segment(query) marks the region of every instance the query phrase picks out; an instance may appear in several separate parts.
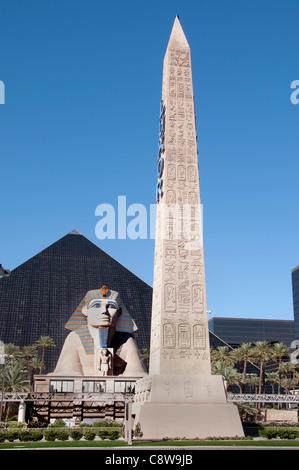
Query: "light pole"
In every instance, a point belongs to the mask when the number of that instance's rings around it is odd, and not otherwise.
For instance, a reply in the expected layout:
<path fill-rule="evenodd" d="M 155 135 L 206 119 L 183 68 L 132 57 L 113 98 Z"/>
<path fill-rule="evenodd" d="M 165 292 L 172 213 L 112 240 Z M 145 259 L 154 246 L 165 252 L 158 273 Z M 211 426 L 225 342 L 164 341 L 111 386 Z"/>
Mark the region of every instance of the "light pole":
<path fill-rule="evenodd" d="M 3 374 L 2 379 L 2 387 L 1 398 L 0 415 L 0 423 L 2 420 L 2 413 L 4 394 L 4 384 L 5 378 L 6 360 L 8 359 L 12 359 L 15 357 L 12 355 L 2 354 L 3 365 L 3 369 L 2 374 Z"/>

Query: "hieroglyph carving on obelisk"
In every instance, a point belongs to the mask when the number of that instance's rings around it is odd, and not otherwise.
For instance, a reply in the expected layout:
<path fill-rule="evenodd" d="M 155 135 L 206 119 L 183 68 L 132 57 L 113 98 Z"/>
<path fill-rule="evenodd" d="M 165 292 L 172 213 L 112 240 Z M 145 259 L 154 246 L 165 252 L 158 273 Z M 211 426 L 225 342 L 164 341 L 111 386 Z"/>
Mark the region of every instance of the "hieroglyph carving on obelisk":
<path fill-rule="evenodd" d="M 202 226 L 202 216 L 199 183 L 198 160 L 190 49 L 178 18 L 176 17 L 164 59 L 158 162 L 157 203 L 155 255 L 150 356 L 150 374 L 210 374 L 210 352 L 208 326 Z"/>

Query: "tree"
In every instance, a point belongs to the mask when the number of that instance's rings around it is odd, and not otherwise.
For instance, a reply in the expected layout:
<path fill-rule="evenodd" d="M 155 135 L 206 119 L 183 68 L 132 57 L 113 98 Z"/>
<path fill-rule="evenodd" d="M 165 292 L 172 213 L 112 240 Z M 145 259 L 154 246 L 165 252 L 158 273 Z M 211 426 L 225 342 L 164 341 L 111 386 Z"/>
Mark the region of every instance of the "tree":
<path fill-rule="evenodd" d="M 263 393 L 262 392 L 262 387 L 264 376 L 266 362 L 272 359 L 273 356 L 272 349 L 267 341 L 259 341 L 254 344 L 254 346 L 252 350 L 252 354 L 253 360 L 260 364 L 260 371 L 259 390 L 259 394 Z"/>
<path fill-rule="evenodd" d="M 273 355 L 273 359 L 278 360 L 278 373 L 279 377 L 278 388 L 278 394 L 282 393 L 281 392 L 281 374 L 282 360 L 290 355 L 290 351 L 288 347 L 282 342 L 278 343 L 274 343 L 272 347 Z"/>
<path fill-rule="evenodd" d="M 24 346 L 23 349 L 23 355 L 27 360 L 27 369 L 29 385 L 31 386 L 31 361 L 32 357 L 36 357 L 37 355 L 36 345 L 30 345 L 28 346 Z"/>
<path fill-rule="evenodd" d="M 245 383 L 249 386 L 249 393 L 253 393 L 254 391 L 255 390 L 251 390 L 255 387 L 256 383 L 256 378 L 258 382 L 259 380 L 257 374 L 247 374 L 245 379 Z"/>
<path fill-rule="evenodd" d="M 292 383 L 292 387 L 294 394 L 295 392 L 295 390 L 298 385 L 299 379 L 299 373 L 295 371 L 293 373 Z"/>
<path fill-rule="evenodd" d="M 215 361 L 212 365 L 212 374 L 217 375 L 222 375 L 225 381 L 226 385 L 226 390 L 228 391 L 231 386 L 235 384 L 239 385 L 240 381 L 240 375 L 235 368 L 226 364 L 222 361 L 220 359 L 219 361 Z"/>
<path fill-rule="evenodd" d="M 256 374 L 252 374 L 250 377 L 250 384 L 253 388 L 254 386 L 254 393 L 256 393 L 257 395 L 258 391 L 259 383 L 260 379 L 258 375 Z M 247 378 L 248 380 L 248 375 Z"/>
<path fill-rule="evenodd" d="M 16 360 L 22 356 L 22 352 L 20 349 L 20 347 L 12 343 L 6 343 L 4 346 L 5 354 L 9 355 L 13 355 Z"/>
<path fill-rule="evenodd" d="M 246 383 L 246 377 L 247 363 L 250 356 L 250 351 L 252 350 L 252 346 L 251 343 L 242 343 L 239 347 L 233 350 L 231 355 L 235 360 L 235 361 L 239 363 L 240 367 L 240 372 L 242 372 L 242 365 L 243 367 L 243 376 L 242 381 L 243 385 Z M 243 387 L 242 388 L 242 393 L 243 391 Z"/>
<path fill-rule="evenodd" d="M 293 363 L 289 362 L 283 362 L 281 366 L 281 371 L 284 375 L 285 379 L 285 390 L 287 394 L 289 391 L 289 389 L 292 383 L 289 379 L 289 374 L 290 372 L 294 372 L 295 368 L 295 366 Z"/>
<path fill-rule="evenodd" d="M 24 392 L 29 391 L 28 382 L 28 378 L 26 372 L 22 368 L 22 364 L 15 360 L 12 360 L 7 364 L 5 372 L 4 383 L 4 390 L 7 392 Z"/>
<path fill-rule="evenodd" d="M 37 370 L 41 368 L 41 359 L 39 357 L 35 356 L 31 359 L 30 363 L 31 369 L 33 376 L 37 371 Z"/>
<path fill-rule="evenodd" d="M 251 403 L 238 403 L 237 405 L 241 420 L 244 421 L 249 421 L 255 418 L 258 412 L 258 411 L 255 405 Z"/>
<path fill-rule="evenodd" d="M 45 352 L 48 347 L 56 347 L 56 346 L 53 340 L 50 336 L 40 336 L 40 337 L 36 343 L 36 346 L 42 348 L 42 354 L 41 361 L 40 370 L 39 374 L 41 375 L 43 370 Z"/>
<path fill-rule="evenodd" d="M 7 365 L 5 369 L 4 384 L 4 392 L 25 392 L 29 391 L 29 385 L 28 378 L 25 371 L 22 370 L 22 363 L 16 360 L 11 360 Z M 9 415 L 10 402 L 7 402 L 6 408 L 4 414 L 4 418 Z M 2 384 L 3 377 L 2 375 L 1 380 Z M 2 372 L 3 375 L 4 368 Z"/>
<path fill-rule="evenodd" d="M 266 381 L 270 382 L 270 383 L 272 387 L 272 392 L 274 395 L 275 391 L 274 388 L 275 384 L 279 383 L 279 374 L 277 372 L 273 372 L 271 373 L 267 373 L 266 376 Z"/>
<path fill-rule="evenodd" d="M 227 365 L 233 365 L 234 361 L 232 355 L 232 351 L 229 347 L 225 346 L 220 346 L 216 349 L 211 350 L 211 357 L 212 363 L 214 362 L 221 361 Z"/>

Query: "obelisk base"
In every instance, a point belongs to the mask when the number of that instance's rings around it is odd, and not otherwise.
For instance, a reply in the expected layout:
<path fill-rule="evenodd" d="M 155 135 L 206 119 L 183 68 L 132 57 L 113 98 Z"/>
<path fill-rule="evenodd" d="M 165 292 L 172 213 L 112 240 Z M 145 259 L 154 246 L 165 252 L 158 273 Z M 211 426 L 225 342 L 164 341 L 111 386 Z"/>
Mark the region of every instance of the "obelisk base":
<path fill-rule="evenodd" d="M 227 402 L 223 380 L 221 376 L 201 375 L 156 375 L 146 377 L 136 382 L 135 395 L 135 401 L 132 407 L 132 413 L 134 417 L 134 428 L 139 423 L 143 439 L 183 438 L 190 439 L 198 438 L 203 439 L 209 437 L 243 437 L 244 434 L 237 407 Z"/>

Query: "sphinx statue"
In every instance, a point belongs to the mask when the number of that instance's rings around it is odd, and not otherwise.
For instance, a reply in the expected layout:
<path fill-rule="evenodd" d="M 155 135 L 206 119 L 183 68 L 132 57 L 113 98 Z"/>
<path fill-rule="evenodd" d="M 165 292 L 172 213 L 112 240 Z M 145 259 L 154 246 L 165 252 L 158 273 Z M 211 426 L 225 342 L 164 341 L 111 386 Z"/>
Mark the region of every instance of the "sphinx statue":
<path fill-rule="evenodd" d="M 118 292 L 109 289 L 104 286 L 99 289 L 88 291 L 83 299 L 65 326 L 70 332 L 65 341 L 55 369 L 51 375 L 78 375 L 89 376 L 118 375 L 143 377 L 146 373 L 139 356 L 138 350 L 132 333 L 137 330 L 137 326 L 124 305 Z"/>

